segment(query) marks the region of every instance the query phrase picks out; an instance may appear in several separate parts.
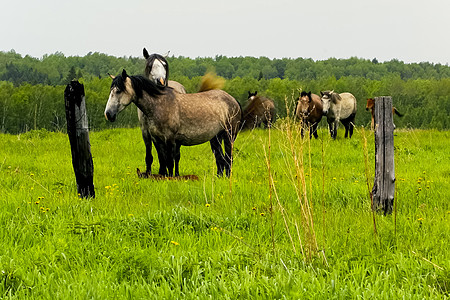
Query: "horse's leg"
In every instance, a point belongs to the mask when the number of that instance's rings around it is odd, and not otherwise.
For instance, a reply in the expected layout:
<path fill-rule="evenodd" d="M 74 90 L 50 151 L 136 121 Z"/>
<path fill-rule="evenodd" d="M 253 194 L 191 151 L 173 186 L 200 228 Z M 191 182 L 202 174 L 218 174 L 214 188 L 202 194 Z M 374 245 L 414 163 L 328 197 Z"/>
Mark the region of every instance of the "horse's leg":
<path fill-rule="evenodd" d="M 374 117 L 372 114 L 371 123 L 371 129 L 373 132 L 374 128 Z"/>
<path fill-rule="evenodd" d="M 167 166 L 166 162 L 167 160 L 166 155 L 166 151 L 165 147 L 164 142 L 159 139 L 155 139 L 157 138 L 153 139 L 153 142 L 157 151 L 160 166 L 159 171 L 159 175 L 166 176 L 167 176 Z"/>
<path fill-rule="evenodd" d="M 308 120 L 307 125 L 307 127 L 309 135 L 310 140 L 312 137 L 312 132 L 313 134 L 312 129 L 312 122 L 311 124 Z"/>
<path fill-rule="evenodd" d="M 175 158 L 175 176 L 179 176 L 179 164 L 181 153 L 180 154 L 180 149 L 181 145 L 180 144 L 176 144 L 175 149 L 174 160 Z"/>
<path fill-rule="evenodd" d="M 142 130 L 142 134 L 144 142 L 146 149 L 146 154 L 145 158 L 146 166 L 146 173 L 147 175 L 151 175 L 151 166 L 153 162 L 152 149 L 152 143 L 151 136 L 147 130 Z"/>
<path fill-rule="evenodd" d="M 225 131 L 224 138 L 225 162 L 225 166 L 226 176 L 229 177 L 231 173 L 232 162 L 232 158 L 233 142 L 234 138 L 232 137 L 230 133 L 226 132 Z"/>
<path fill-rule="evenodd" d="M 211 148 L 216 160 L 217 172 L 217 176 L 222 176 L 224 171 L 225 163 L 224 155 L 222 150 L 221 143 L 222 139 L 221 134 L 220 132 L 219 134 L 212 138 L 210 141 Z"/>
<path fill-rule="evenodd" d="M 338 128 L 339 124 L 339 119 L 337 119 L 334 121 L 333 128 L 333 139 L 335 140 L 337 137 Z"/>
<path fill-rule="evenodd" d="M 347 120 L 343 120 L 342 122 L 344 126 L 345 130 L 345 136 L 343 137 L 347 138 L 348 137 L 349 129 L 349 123 L 351 123 Z"/>
<path fill-rule="evenodd" d="M 350 120 L 349 123 L 349 135 L 350 133 L 349 137 L 351 138 L 353 134 L 354 126 L 355 115 L 353 115 Z"/>
<path fill-rule="evenodd" d="M 173 177 L 174 164 L 176 153 L 176 143 L 172 141 L 168 140 L 170 141 L 166 141 L 165 145 L 166 165 L 169 177 Z"/>
<path fill-rule="evenodd" d="M 330 121 L 326 120 L 328 121 L 329 132 L 331 137 L 333 137 L 333 125 L 334 121 Z"/>
<path fill-rule="evenodd" d="M 316 122 L 312 125 L 313 133 L 313 134 L 316 140 L 318 137 L 317 129 L 318 127 L 318 122 Z"/>

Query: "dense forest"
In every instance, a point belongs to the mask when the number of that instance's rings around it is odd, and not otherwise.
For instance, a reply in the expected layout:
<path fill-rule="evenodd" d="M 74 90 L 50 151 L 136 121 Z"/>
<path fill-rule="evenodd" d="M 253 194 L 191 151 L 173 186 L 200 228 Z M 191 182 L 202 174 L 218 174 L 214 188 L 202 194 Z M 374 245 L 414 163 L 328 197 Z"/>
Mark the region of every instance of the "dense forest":
<path fill-rule="evenodd" d="M 189 92 L 195 92 L 202 76 L 211 69 L 227 80 L 224 89 L 244 105 L 249 91 L 256 91 L 275 100 L 280 117 L 286 117 L 288 107 L 291 112 L 301 89 L 318 93 L 323 90 L 333 89 L 338 92 L 352 92 L 358 100 L 358 111 L 355 124 L 366 126 L 370 125 L 370 114 L 365 111 L 366 98 L 387 95 L 392 96 L 394 104 L 404 117 L 395 119 L 396 127 L 450 129 L 450 67 L 446 65 L 427 63 L 409 64 L 396 60 L 381 62 L 357 58 L 341 59 L 332 58 L 322 61 L 300 58 L 271 59 L 264 57 L 231 57 L 217 56 L 213 58 L 168 57 L 170 68 L 170 79 L 181 82 Z M 143 74 L 145 62 L 143 58 L 129 57 L 116 57 L 98 53 L 89 53 L 83 57 L 77 56 L 66 56 L 59 52 L 38 58 L 23 56 L 14 51 L 0 52 L 0 132 L 17 134 L 32 129 L 65 130 L 65 117 L 63 92 L 66 85 L 74 78 L 84 83 L 91 130 L 97 130 L 114 126 L 127 127 L 137 126 L 137 116 L 135 108 L 125 110 L 116 123 L 108 123 L 103 116 L 104 107 L 109 94 L 110 80 L 106 73 L 119 74 L 123 68 L 131 75 Z"/>

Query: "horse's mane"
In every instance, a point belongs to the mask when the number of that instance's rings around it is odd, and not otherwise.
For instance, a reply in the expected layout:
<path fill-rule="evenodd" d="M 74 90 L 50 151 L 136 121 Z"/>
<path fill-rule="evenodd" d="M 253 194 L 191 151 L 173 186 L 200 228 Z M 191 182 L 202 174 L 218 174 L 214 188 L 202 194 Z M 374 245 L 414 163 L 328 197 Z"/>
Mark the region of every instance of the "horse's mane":
<path fill-rule="evenodd" d="M 137 75 L 139 76 L 128 76 L 131 81 L 133 90 L 138 98 L 142 98 L 143 94 L 143 91 L 147 92 L 151 96 L 155 96 L 163 94 L 165 90 L 170 89 L 169 87 L 162 86 L 158 85 L 152 81 L 147 78 L 143 76 Z M 125 83 L 124 79 L 122 75 L 119 75 L 114 78 L 110 88 L 117 87 L 121 91 L 126 91 Z"/>
<path fill-rule="evenodd" d="M 331 94 L 331 98 L 334 103 L 336 103 L 341 100 L 342 100 L 342 99 L 339 93 L 334 92 Z"/>
<path fill-rule="evenodd" d="M 326 91 L 321 92 L 323 96 L 324 95 L 328 95 L 333 102 L 336 103 L 338 103 L 336 102 L 342 100 L 342 99 L 339 93 L 332 91 L 328 90 Z"/>

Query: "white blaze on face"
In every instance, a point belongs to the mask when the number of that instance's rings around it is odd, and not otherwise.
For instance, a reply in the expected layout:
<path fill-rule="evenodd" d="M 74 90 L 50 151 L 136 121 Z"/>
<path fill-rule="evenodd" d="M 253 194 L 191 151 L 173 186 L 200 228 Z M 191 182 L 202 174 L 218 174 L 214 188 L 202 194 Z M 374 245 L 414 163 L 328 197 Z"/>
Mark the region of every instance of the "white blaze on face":
<path fill-rule="evenodd" d="M 325 95 L 321 98 L 323 105 L 323 113 L 326 114 L 327 114 L 330 107 L 330 103 L 331 99 L 330 100 L 329 95 Z"/>
<path fill-rule="evenodd" d="M 160 78 L 162 78 L 165 82 L 166 74 L 165 63 L 157 59 L 156 58 L 153 64 L 152 69 L 148 78 L 156 83 L 158 83 Z"/>
<path fill-rule="evenodd" d="M 127 106 L 131 103 L 132 96 L 128 93 L 123 91 L 118 91 L 120 90 L 116 87 L 115 87 L 111 89 L 108 101 L 106 105 L 105 111 L 104 113 L 107 120 L 114 121 L 118 113 L 120 112 Z M 130 85 L 129 79 L 128 79 L 125 86 Z"/>
<path fill-rule="evenodd" d="M 115 88 L 111 89 L 109 97 L 106 105 L 104 114 L 106 119 L 109 120 L 114 119 L 116 114 L 117 114 L 118 108 L 120 103 L 118 98 L 117 95 L 117 87 L 113 87 Z"/>

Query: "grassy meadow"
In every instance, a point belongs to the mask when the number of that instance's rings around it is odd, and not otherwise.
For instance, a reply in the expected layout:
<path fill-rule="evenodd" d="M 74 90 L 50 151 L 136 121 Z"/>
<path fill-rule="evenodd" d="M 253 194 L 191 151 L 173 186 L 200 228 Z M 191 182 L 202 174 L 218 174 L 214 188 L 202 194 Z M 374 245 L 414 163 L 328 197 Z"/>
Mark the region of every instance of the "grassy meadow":
<path fill-rule="evenodd" d="M 369 191 L 373 185 L 374 162 L 374 137 L 370 131 L 359 128 L 351 139 L 344 139 L 342 125 L 334 142 L 322 128 L 318 140 L 300 139 L 297 126 L 281 119 L 271 131 L 259 129 L 240 133 L 234 145 L 235 155 L 231 178 L 217 178 L 215 163 L 209 144 L 181 148 L 180 174 L 198 174 L 199 181 L 157 181 L 137 178 L 136 168 L 144 169 L 144 146 L 139 128 L 104 130 L 90 134 L 94 166 L 95 199 L 80 199 L 77 194 L 67 134 L 38 130 L 19 135 L 0 135 L 0 297 L 15 299 L 338 299 L 422 299 L 427 298 L 444 299 L 450 297 L 450 131 L 398 129 L 395 133 L 396 204 L 394 215 L 386 216 L 371 213 Z M 153 171 L 158 170 L 156 151 Z"/>

